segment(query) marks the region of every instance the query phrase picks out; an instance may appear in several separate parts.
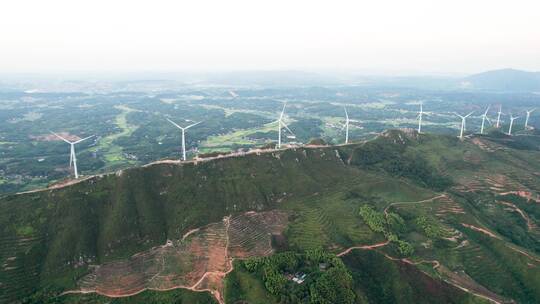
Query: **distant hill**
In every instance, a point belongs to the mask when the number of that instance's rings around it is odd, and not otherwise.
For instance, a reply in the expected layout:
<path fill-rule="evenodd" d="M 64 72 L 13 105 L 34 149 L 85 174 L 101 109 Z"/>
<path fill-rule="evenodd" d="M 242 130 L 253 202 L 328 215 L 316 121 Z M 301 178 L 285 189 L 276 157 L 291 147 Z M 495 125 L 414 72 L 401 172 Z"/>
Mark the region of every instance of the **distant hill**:
<path fill-rule="evenodd" d="M 490 71 L 472 75 L 462 80 L 462 86 L 469 88 L 503 91 L 540 91 L 540 72 L 530 72 L 512 69 L 502 69 Z"/>

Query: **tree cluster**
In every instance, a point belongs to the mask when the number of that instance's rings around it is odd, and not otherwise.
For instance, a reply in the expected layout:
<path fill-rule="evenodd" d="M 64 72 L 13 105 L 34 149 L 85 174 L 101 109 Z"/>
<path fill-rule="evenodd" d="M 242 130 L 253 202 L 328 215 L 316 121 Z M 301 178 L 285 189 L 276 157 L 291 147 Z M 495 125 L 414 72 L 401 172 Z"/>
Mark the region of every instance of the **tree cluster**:
<path fill-rule="evenodd" d="M 311 303 L 315 304 L 350 303 L 354 303 L 355 295 L 352 289 L 352 277 L 341 260 L 337 256 L 320 250 L 311 250 L 304 253 L 285 252 L 266 257 L 262 257 L 252 258 L 244 261 L 244 266 L 248 271 L 262 276 L 262 280 L 267 290 L 280 299 L 280 303 Z M 287 274 L 292 275 L 300 272 L 306 274 L 305 282 L 301 284 L 294 283 L 287 278 Z M 325 264 L 325 269 L 319 269 L 321 264 Z"/>
<path fill-rule="evenodd" d="M 400 240 L 397 233 L 403 229 L 404 225 L 404 220 L 396 213 L 389 213 L 386 218 L 383 213 L 377 211 L 368 205 L 363 205 L 360 209 L 359 213 L 364 221 L 370 228 L 373 232 L 379 232 L 384 234 L 386 239 L 392 243 L 395 244 L 399 253 L 404 256 L 411 256 L 414 252 L 414 247 L 409 243 L 403 240 Z"/>

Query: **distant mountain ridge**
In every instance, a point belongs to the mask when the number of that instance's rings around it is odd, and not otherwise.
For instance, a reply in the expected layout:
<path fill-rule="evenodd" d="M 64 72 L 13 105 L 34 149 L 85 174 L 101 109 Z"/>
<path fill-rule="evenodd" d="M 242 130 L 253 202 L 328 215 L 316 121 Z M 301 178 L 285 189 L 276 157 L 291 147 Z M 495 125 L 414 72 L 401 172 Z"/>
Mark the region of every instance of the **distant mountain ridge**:
<path fill-rule="evenodd" d="M 463 79 L 462 86 L 475 89 L 482 89 L 502 91 L 540 91 L 540 72 L 531 72 L 513 69 L 502 69 L 498 70 L 489 71 L 469 76 Z"/>

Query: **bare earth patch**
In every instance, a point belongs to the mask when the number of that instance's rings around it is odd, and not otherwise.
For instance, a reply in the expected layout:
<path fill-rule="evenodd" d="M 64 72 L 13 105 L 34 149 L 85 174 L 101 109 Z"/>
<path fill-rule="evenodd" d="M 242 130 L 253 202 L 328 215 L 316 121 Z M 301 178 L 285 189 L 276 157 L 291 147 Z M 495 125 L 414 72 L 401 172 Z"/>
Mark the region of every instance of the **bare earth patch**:
<path fill-rule="evenodd" d="M 210 291 L 220 303 L 223 303 L 223 279 L 232 269 L 232 260 L 236 258 L 245 258 L 255 256 L 266 256 L 273 253 L 271 242 L 272 236 L 281 234 L 286 226 L 288 216 L 286 212 L 274 210 L 266 212 L 249 212 L 232 217 L 225 217 L 223 221 L 192 230 L 179 239 L 134 255 L 128 259 L 95 266 L 93 271 L 78 281 L 79 289 L 67 293 L 88 293 L 92 292 L 111 297 L 123 297 L 133 295 L 148 289 L 163 291 L 178 288 L 184 288 L 196 291 Z"/>

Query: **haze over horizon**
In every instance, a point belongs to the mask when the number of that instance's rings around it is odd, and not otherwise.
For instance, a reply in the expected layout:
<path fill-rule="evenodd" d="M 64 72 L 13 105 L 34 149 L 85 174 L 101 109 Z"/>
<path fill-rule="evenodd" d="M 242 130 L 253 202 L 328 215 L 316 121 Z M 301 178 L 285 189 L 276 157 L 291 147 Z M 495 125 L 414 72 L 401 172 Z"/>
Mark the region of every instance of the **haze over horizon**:
<path fill-rule="evenodd" d="M 117 1 L 113 3 L 101 0 L 84 3 L 64 0 L 44 1 L 27 0 L 2 4 L 0 12 L 0 33 L 3 42 L 0 69 L 3 73 L 51 73 L 88 71 L 105 72 L 161 71 L 292 70 L 309 70 L 358 71 L 369 73 L 426 74 L 467 74 L 502 68 L 513 68 L 534 71 L 540 71 L 540 42 L 537 31 L 540 26 L 540 4 L 534 1 L 519 1 L 519 5 L 505 1 L 456 1 L 445 3 L 421 0 L 407 1 L 381 1 L 363 4 L 351 1 L 328 4 L 318 1 L 276 1 L 265 3 L 239 0 L 229 1 L 203 1 L 184 3 L 169 1 Z"/>

